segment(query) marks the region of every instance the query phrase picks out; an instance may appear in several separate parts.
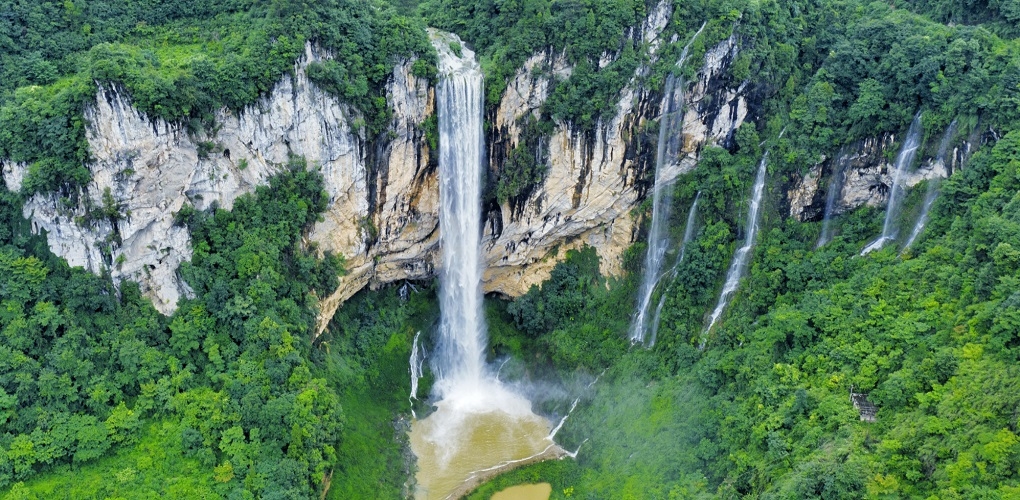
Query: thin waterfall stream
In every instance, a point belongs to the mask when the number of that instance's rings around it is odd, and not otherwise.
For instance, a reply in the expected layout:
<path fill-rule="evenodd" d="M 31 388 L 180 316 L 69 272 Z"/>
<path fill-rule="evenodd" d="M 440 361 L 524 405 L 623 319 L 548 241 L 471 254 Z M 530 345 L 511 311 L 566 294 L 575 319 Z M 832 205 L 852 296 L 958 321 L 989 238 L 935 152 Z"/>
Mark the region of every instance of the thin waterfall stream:
<path fill-rule="evenodd" d="M 836 207 L 836 201 L 841 194 L 845 183 L 847 166 L 849 165 L 849 153 L 844 146 L 838 154 L 834 171 L 829 181 L 826 194 L 826 203 L 821 232 L 820 236 L 815 248 L 820 248 L 829 243 L 833 237 L 832 230 L 832 220 Z"/>
<path fill-rule="evenodd" d="M 409 402 L 418 399 L 418 387 L 420 379 L 423 377 L 424 362 L 426 355 L 424 346 L 419 344 L 419 338 L 422 331 L 417 331 L 414 337 L 412 345 L 411 356 L 409 361 L 411 376 L 411 391 L 409 397 Z M 412 416 L 416 418 L 413 408 L 412 403 Z"/>
<path fill-rule="evenodd" d="M 670 276 L 670 285 L 660 294 L 660 298 L 654 313 L 650 330 L 649 346 L 654 346 L 657 336 L 659 328 L 662 310 L 669 292 L 675 279 L 678 268 L 683 261 L 686 252 L 686 248 L 693 235 L 694 226 L 698 202 L 700 198 L 701 193 L 699 190 L 688 212 L 683 238 L 679 250 L 679 254 L 669 273 L 665 273 Z"/>
<path fill-rule="evenodd" d="M 873 251 L 880 250 L 887 243 L 896 239 L 898 232 L 897 222 L 905 193 L 901 183 L 905 173 L 912 165 L 921 141 L 921 111 L 918 110 L 909 128 L 903 144 L 897 156 L 893 174 L 892 183 L 889 193 L 882 233 L 880 237 L 868 245 L 861 251 L 860 255 L 865 255 Z"/>
<path fill-rule="evenodd" d="M 923 231 L 928 219 L 930 211 L 939 193 L 939 177 L 928 180 L 926 195 L 921 208 L 921 211 L 910 235 L 905 243 L 901 252 L 905 251 L 910 248 Z M 956 119 L 947 128 L 943 135 L 937 155 L 934 162 L 933 168 L 938 169 L 943 169 L 947 178 L 949 173 L 946 164 L 946 159 L 951 141 L 955 133 L 956 125 Z"/>
<path fill-rule="evenodd" d="M 683 49 L 674 71 L 667 77 L 660 109 L 659 130 L 656 154 L 656 165 L 655 180 L 652 192 L 653 199 L 651 225 L 649 230 L 648 245 L 644 262 L 644 270 L 638 295 L 638 307 L 631 326 L 630 339 L 632 343 L 645 343 L 649 328 L 648 316 L 650 303 L 657 285 L 663 275 L 662 268 L 666 258 L 669 246 L 669 223 L 672 201 L 672 193 L 674 182 L 678 173 L 678 158 L 680 151 L 683 120 L 684 82 L 677 74 L 682 70 L 689 53 L 690 47 L 705 27 L 704 23 L 699 30 L 693 35 Z"/>
<path fill-rule="evenodd" d="M 443 258 L 440 274 L 440 320 L 437 344 L 430 365 L 437 378 L 432 388 L 435 411 L 427 417 L 412 423 L 410 435 L 411 448 L 418 459 L 415 497 L 421 499 L 449 498 L 469 489 L 473 483 L 519 464 L 561 456 L 564 452 L 552 439 L 550 421 L 532 412 L 531 402 L 498 379 L 485 360 L 487 337 L 481 286 L 481 199 L 484 171 L 483 105 L 482 72 L 473 54 L 455 35 L 429 30 L 430 38 L 439 55 L 440 82 L 436 90 L 436 104 L 439 121 L 440 237 Z"/>
<path fill-rule="evenodd" d="M 746 269 L 753 247 L 758 229 L 760 208 L 763 194 L 769 153 L 765 152 L 760 162 L 752 191 L 746 223 L 745 239 L 742 245 L 735 253 L 722 290 L 716 306 L 711 314 L 709 323 L 702 335 L 700 343 L 700 348 L 704 347 L 708 334 L 721 316 L 733 295 L 739 287 L 739 283 Z"/>

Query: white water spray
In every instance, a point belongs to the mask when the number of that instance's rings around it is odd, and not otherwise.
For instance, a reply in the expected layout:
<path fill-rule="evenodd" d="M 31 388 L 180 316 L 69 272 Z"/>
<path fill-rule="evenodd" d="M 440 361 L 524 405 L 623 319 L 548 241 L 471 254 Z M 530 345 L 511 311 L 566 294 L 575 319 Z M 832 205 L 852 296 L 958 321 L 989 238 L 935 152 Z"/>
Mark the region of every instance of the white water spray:
<path fill-rule="evenodd" d="M 656 175 L 652 194 L 653 198 L 652 217 L 645 260 L 644 270 L 638 296 L 638 308 L 631 326 L 630 339 L 632 343 L 644 343 L 648 332 L 648 315 L 650 302 L 657 284 L 662 275 L 661 271 L 669 245 L 668 228 L 672 198 L 673 185 L 678 173 L 678 158 L 680 153 L 683 122 L 684 82 L 674 74 L 670 74 L 666 80 L 662 102 L 660 107 L 659 131 L 656 155 Z M 676 72 L 681 71 L 688 56 L 691 45 L 700 34 L 707 23 L 703 23 L 701 27 L 686 44 L 676 65 Z"/>
<path fill-rule="evenodd" d="M 549 421 L 532 413 L 530 402 L 501 383 L 485 363 L 486 335 L 481 286 L 482 269 L 480 240 L 482 223 L 481 196 L 484 172 L 482 73 L 473 53 L 454 35 L 430 30 L 430 38 L 439 55 L 440 82 L 435 91 L 439 127 L 440 237 L 443 261 L 440 276 L 440 321 L 437 347 L 431 358 L 436 381 L 433 387 L 436 409 L 428 418 L 412 423 L 411 446 L 418 459 L 416 498 L 444 498 L 463 484 L 470 472 L 493 464 L 514 463 L 524 457 L 559 449 L 548 437 Z"/>
<path fill-rule="evenodd" d="M 882 248 L 888 242 L 896 239 L 898 231 L 897 220 L 904 195 L 904 189 L 900 184 L 905 173 L 911 166 L 920 145 L 921 135 L 921 111 L 918 111 L 909 128 L 903 144 L 898 154 L 893 175 L 893 183 L 890 189 L 883 228 L 881 236 L 865 247 L 861 252 L 862 256 Z"/>
<path fill-rule="evenodd" d="M 905 243 L 901 252 L 906 251 L 922 233 L 927 222 L 930 211 L 939 193 L 939 181 L 937 178 L 928 180 L 926 195 L 919 216 L 909 237 Z M 934 168 L 944 170 L 948 176 L 946 166 L 946 156 L 948 152 L 950 143 L 955 133 L 956 121 L 954 120 L 949 126 L 943 135 L 937 155 L 934 162 Z"/>
<path fill-rule="evenodd" d="M 417 399 L 417 395 L 419 382 L 423 375 L 424 360 L 426 356 L 424 346 L 419 346 L 419 339 L 421 332 L 417 331 L 412 344 L 412 350 L 409 362 L 410 366 L 411 380 L 411 390 L 409 400 L 413 400 Z"/>
<path fill-rule="evenodd" d="M 696 215 L 697 205 L 700 198 L 700 190 L 696 196 L 689 210 L 684 233 L 679 250 L 679 255 L 669 273 L 670 285 L 662 292 L 653 317 L 650 330 L 649 346 L 654 346 L 659 328 L 662 310 L 669 292 L 675 279 L 678 268 L 683 261 L 686 251 L 686 247 L 693 235 L 694 224 Z"/>
<path fill-rule="evenodd" d="M 711 315 L 709 324 L 702 336 L 699 348 L 703 348 L 707 339 L 707 335 L 723 313 L 730 299 L 739 286 L 739 282 L 746 268 L 755 240 L 758 229 L 760 208 L 764 189 L 768 152 L 766 152 L 760 162 L 752 192 L 749 210 L 746 223 L 745 239 L 743 244 L 735 253 L 720 296 L 716 306 Z"/>
<path fill-rule="evenodd" d="M 832 174 L 827 188 L 825 212 L 824 213 L 821 233 L 815 248 L 818 249 L 830 242 L 832 238 L 831 220 L 834 215 L 836 201 L 841 193 L 845 182 L 847 165 L 850 163 L 848 154 L 844 146 L 839 152 L 835 166 L 835 170 Z"/>

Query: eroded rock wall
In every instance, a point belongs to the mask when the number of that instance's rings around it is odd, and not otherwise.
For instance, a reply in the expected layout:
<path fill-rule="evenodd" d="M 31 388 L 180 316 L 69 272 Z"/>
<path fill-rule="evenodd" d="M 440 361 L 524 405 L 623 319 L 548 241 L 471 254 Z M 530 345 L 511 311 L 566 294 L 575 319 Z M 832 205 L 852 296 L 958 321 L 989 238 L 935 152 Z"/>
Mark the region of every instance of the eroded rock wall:
<path fill-rule="evenodd" d="M 315 87 L 303 71 L 308 63 L 330 57 L 309 45 L 301 62 L 260 102 L 236 113 L 224 109 L 216 114 L 217 132 L 195 136 L 176 124 L 148 117 L 131 107 L 129 98 L 115 87 L 102 87 L 88 113 L 93 180 L 79 192 L 79 204 L 70 207 L 53 195 L 36 195 L 23 208 L 35 231 L 45 231 L 51 248 L 71 264 L 96 272 L 109 269 L 115 280 L 136 280 L 162 313 L 172 313 L 179 299 L 192 293 L 177 272 L 181 263 L 191 258 L 191 240 L 185 228 L 173 225 L 174 214 L 188 202 L 203 210 L 214 203 L 229 209 L 237 197 L 268 181 L 293 156 L 305 156 L 310 167 L 321 169 L 329 196 L 328 210 L 307 237 L 321 249 L 345 255 L 347 271 L 336 290 L 321 293 L 320 332 L 342 302 L 361 289 L 408 279 L 427 279 L 435 276 L 438 259 L 439 191 L 436 164 L 423 133 L 423 123 L 435 113 L 433 88 L 412 73 L 412 60 L 397 65 L 387 86 L 387 98 L 394 112 L 389 128 L 379 138 L 366 137 L 357 111 Z M 587 131 L 562 122 L 542 145 L 549 165 L 542 182 L 512 211 L 509 203 L 490 207 L 482 239 L 486 267 L 483 290 L 516 296 L 545 279 L 567 250 L 587 244 L 599 249 L 605 274 L 620 273 L 623 251 L 635 240 L 637 223 L 633 212 L 648 187 L 645 179 L 654 167 L 654 144 L 643 131 L 648 121 L 657 119 L 660 96 L 641 87 L 646 68 L 641 66 L 619 96 L 616 116 Z M 727 82 L 728 64 L 740 48 L 734 36 L 709 50 L 703 61 L 687 61 L 702 66 L 697 77 L 687 84 L 683 169 L 691 169 L 705 144 L 724 144 L 748 115 L 745 87 Z M 490 144 L 511 151 L 520 139 L 518 117 L 539 112 L 556 78 L 566 78 L 572 70 L 563 53 L 538 53 L 529 58 L 509 86 L 492 119 L 494 130 Z M 662 45 L 661 35 L 671 15 L 671 3 L 662 1 L 630 35 L 656 50 Z M 10 189 L 19 189 L 26 166 L 2 162 L 3 178 Z M 105 199 L 116 207 L 119 217 L 92 217 Z M 497 172 L 506 157 L 490 153 L 490 168 Z"/>
<path fill-rule="evenodd" d="M 880 137 L 863 139 L 847 145 L 835 156 L 825 159 L 805 173 L 795 178 L 787 194 L 789 205 L 789 215 L 801 221 L 816 221 L 824 218 L 827 190 L 834 185 L 840 190 L 835 199 L 833 214 L 838 215 L 863 206 L 882 207 L 886 205 L 893 180 L 894 163 L 886 158 L 896 156 L 898 144 L 894 135 L 887 134 Z M 922 154 L 918 165 L 906 173 L 902 180 L 904 186 L 910 188 L 927 179 L 946 178 L 961 165 L 971 146 L 968 141 L 952 146 L 946 161 L 936 161 L 928 144 L 923 146 L 928 154 Z M 833 175 L 844 174 L 842 186 L 833 181 Z"/>
<path fill-rule="evenodd" d="M 639 67 L 620 95 L 615 116 L 591 130 L 579 130 L 568 123 L 558 123 L 547 147 L 548 168 L 540 185 L 535 187 L 524 202 L 511 200 L 489 211 L 483 236 L 483 250 L 488 263 L 484 279 L 484 290 L 517 297 L 531 286 L 543 282 L 567 251 L 590 244 L 600 253 L 603 274 L 614 275 L 621 273 L 623 252 L 635 241 L 638 222 L 633 210 L 645 195 L 641 177 L 655 168 L 654 142 L 642 141 L 646 122 L 658 119 L 661 96 L 643 89 L 639 82 L 647 67 Z M 730 62 L 739 50 L 738 37 L 732 36 L 707 51 L 696 79 L 686 84 L 682 158 L 672 173 L 673 177 L 694 168 L 701 150 L 707 145 L 724 145 L 748 116 L 747 85 L 731 85 L 727 75 Z M 520 139 L 518 119 L 529 113 L 537 115 L 550 90 L 552 79 L 571 70 L 562 54 L 544 53 L 531 57 L 512 79 L 494 116 L 495 137 L 490 140 L 490 169 L 498 171 Z M 660 36 L 669 18 L 668 4 L 659 3 L 635 35 L 652 49 L 652 60 L 662 43 Z"/>

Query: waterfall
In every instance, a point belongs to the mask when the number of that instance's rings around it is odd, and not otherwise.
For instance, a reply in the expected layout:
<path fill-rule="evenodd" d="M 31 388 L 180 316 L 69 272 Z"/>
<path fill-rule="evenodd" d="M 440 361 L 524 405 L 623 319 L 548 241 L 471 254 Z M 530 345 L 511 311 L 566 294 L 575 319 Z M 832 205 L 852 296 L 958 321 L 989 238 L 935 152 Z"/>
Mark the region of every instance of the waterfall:
<path fill-rule="evenodd" d="M 764 189 L 768 152 L 766 152 L 760 162 L 752 192 L 749 210 L 747 217 L 744 243 L 735 253 L 720 296 L 716 306 L 711 315 L 709 324 L 702 337 L 700 347 L 704 347 L 707 334 L 716 323 L 725 309 L 730 299 L 739 286 L 739 282 L 742 277 L 752 250 L 758 228 L 761 203 Z"/>
<path fill-rule="evenodd" d="M 837 200 L 844 186 L 846 175 L 846 169 L 849 164 L 849 156 L 845 147 L 840 150 L 837 158 L 835 170 L 831 177 L 827 188 L 825 212 L 824 213 L 821 233 L 815 248 L 820 248 L 830 242 L 832 237 L 831 221 Z"/>
<path fill-rule="evenodd" d="M 439 277 L 440 318 L 437 344 L 430 363 L 436 376 L 432 397 L 436 399 L 435 411 L 426 418 L 412 422 L 410 434 L 411 448 L 417 458 L 415 497 L 421 499 L 447 498 L 475 474 L 501 464 L 512 464 L 523 459 L 554 458 L 562 455 L 562 450 L 549 438 L 550 421 L 531 412 L 531 402 L 500 381 L 485 362 L 487 338 L 483 311 L 481 245 L 480 241 L 482 224 L 481 198 L 484 173 L 482 73 L 473 53 L 455 35 L 429 30 L 430 38 L 439 55 L 439 83 L 436 89 L 436 106 L 439 128 L 440 237 L 442 264 Z"/>
<path fill-rule="evenodd" d="M 658 281 L 662 276 L 661 272 L 669 244 L 668 229 L 672 199 L 673 184 L 676 178 L 681 141 L 683 121 L 684 82 L 672 73 L 667 77 L 660 109 L 659 130 L 656 157 L 656 175 L 652 193 L 653 197 L 652 216 L 644 269 L 638 296 L 638 308 L 631 327 L 630 338 L 632 343 L 643 343 L 646 337 L 648 308 Z M 691 38 L 685 46 L 676 65 L 676 72 L 682 70 L 692 44 L 705 27 L 705 22 Z"/>
<path fill-rule="evenodd" d="M 483 75 L 472 51 L 468 49 L 454 35 L 433 33 L 439 40 L 433 40 L 439 54 L 440 81 L 435 92 L 439 130 L 440 242 L 442 249 L 442 268 L 440 272 L 440 318 L 438 343 L 432 361 L 437 380 L 434 387 L 435 396 L 462 412 L 495 411 L 530 414 L 530 402 L 511 392 L 498 381 L 485 362 L 487 332 L 483 311 L 481 247 L 482 212 L 481 200 L 484 171 L 483 102 Z M 460 45 L 460 53 L 454 53 L 452 46 Z"/>
<path fill-rule="evenodd" d="M 670 279 L 670 286 L 665 289 L 661 294 L 651 323 L 650 332 L 649 346 L 654 346 L 656 340 L 660 322 L 661 312 L 676 274 L 679 264 L 682 263 L 685 253 L 686 247 L 693 235 L 694 224 L 696 215 L 697 205 L 700 198 L 700 192 L 698 192 L 688 212 L 684 234 L 679 250 L 679 255 L 676 260 L 669 273 Z"/>
<path fill-rule="evenodd" d="M 929 212 L 935 201 L 938 193 L 936 185 L 937 181 L 933 179 L 929 181 L 927 192 L 921 208 L 921 212 L 908 239 L 904 244 L 901 254 L 912 246 L 913 243 L 923 230 L 926 224 Z"/>
<path fill-rule="evenodd" d="M 417 399 L 418 386 L 419 382 L 423 375 L 424 360 L 426 356 L 424 346 L 419 346 L 419 338 L 422 331 L 417 331 L 413 340 L 411 354 L 409 361 L 411 378 L 411 390 L 409 400 Z"/>
<path fill-rule="evenodd" d="M 471 52 L 462 50 L 468 57 L 440 57 L 440 80 L 436 90 L 436 101 L 439 127 L 440 239 L 442 250 L 442 268 L 440 274 L 440 331 L 436 361 L 437 395 L 445 397 L 459 388 L 477 385 L 485 376 L 484 351 L 486 343 L 486 330 L 482 310 L 480 240 L 482 219 L 481 210 L 481 197 L 483 177 L 483 110 L 482 73 Z"/>
<path fill-rule="evenodd" d="M 911 124 L 896 160 L 893 176 L 893 183 L 889 195 L 882 232 L 881 236 L 863 249 L 860 255 L 864 255 L 873 251 L 881 249 L 888 242 L 896 239 L 898 231 L 896 225 L 904 194 L 904 189 L 900 184 L 905 172 L 910 168 L 920 144 L 921 134 L 921 111 L 918 111 Z"/>
<path fill-rule="evenodd" d="M 908 249 L 922 232 L 926 224 L 930 210 L 936 200 L 938 193 L 939 180 L 936 178 L 929 180 L 927 187 L 926 195 L 918 218 L 909 237 L 905 243 L 901 252 Z M 954 120 L 944 132 L 933 167 L 935 169 L 942 169 L 948 175 L 946 167 L 946 156 L 948 152 L 950 144 L 955 133 L 956 121 Z"/>

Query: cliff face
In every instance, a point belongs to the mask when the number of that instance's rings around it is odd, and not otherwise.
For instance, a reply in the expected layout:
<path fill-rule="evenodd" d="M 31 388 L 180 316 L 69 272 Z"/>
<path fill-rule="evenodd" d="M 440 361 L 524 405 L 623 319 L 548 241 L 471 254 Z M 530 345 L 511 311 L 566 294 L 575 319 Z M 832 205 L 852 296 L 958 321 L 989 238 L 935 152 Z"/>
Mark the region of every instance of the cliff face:
<path fill-rule="evenodd" d="M 214 203 L 228 209 L 237 197 L 252 190 L 282 169 L 291 155 L 302 156 L 324 176 L 330 202 L 326 214 L 307 237 L 321 249 L 345 255 L 347 272 L 337 290 L 321 294 L 320 330 L 341 303 L 363 287 L 434 276 L 438 262 L 438 177 L 421 125 L 434 113 L 434 93 L 428 82 L 412 75 L 410 60 L 396 66 L 386 90 L 394 114 L 388 131 L 378 138 L 365 138 L 358 112 L 311 84 L 303 71 L 309 62 L 330 57 L 308 46 L 301 62 L 262 101 L 240 112 L 219 111 L 216 133 L 193 136 L 180 126 L 140 114 L 117 88 L 101 88 L 88 114 L 93 180 L 81 191 L 78 205 L 68 206 L 54 195 L 37 195 L 25 202 L 24 213 L 37 233 L 45 230 L 51 249 L 74 265 L 96 272 L 108 268 L 115 280 L 136 280 L 161 312 L 169 313 L 190 290 L 177 273 L 179 265 L 191 258 L 191 241 L 185 228 L 173 225 L 173 214 L 188 202 L 203 210 Z M 522 203 L 489 206 L 483 239 L 485 291 L 517 296 L 544 279 L 567 250 L 586 244 L 596 247 L 603 258 L 603 271 L 612 275 L 620 271 L 622 253 L 636 238 L 635 209 L 647 187 L 641 180 L 654 168 L 654 142 L 642 131 L 647 122 L 657 118 L 660 95 L 641 88 L 642 66 L 620 94 L 616 116 L 591 130 L 578 130 L 566 123 L 558 123 L 552 137 L 540 144 L 549 167 L 541 182 Z M 687 83 L 683 158 L 679 172 L 692 168 L 703 145 L 724 143 L 747 116 L 747 93 L 727 82 L 728 64 L 738 50 L 737 38 L 730 38 L 708 51 L 701 68 L 696 79 Z M 565 77 L 572 71 L 563 54 L 533 54 L 509 85 L 494 116 L 491 142 L 509 152 L 521 138 L 516 119 L 540 109 L 556 77 Z M 668 2 L 661 2 L 631 35 L 657 50 L 671 13 Z M 3 177 L 10 189 L 19 189 L 26 166 L 2 162 Z M 506 157 L 490 153 L 490 168 L 498 173 Z M 103 200 L 120 215 L 110 217 Z"/>
<path fill-rule="evenodd" d="M 524 202 L 509 201 L 489 211 L 483 235 L 483 248 L 487 262 L 484 280 L 484 290 L 516 296 L 546 279 L 556 263 L 564 258 L 567 251 L 589 244 L 599 251 L 603 274 L 614 275 L 621 271 L 623 251 L 635 240 L 637 226 L 636 215 L 632 212 L 643 196 L 641 177 L 655 168 L 654 141 L 649 142 L 642 131 L 649 120 L 657 120 L 661 96 L 645 91 L 638 82 L 648 68 L 640 67 L 619 96 L 616 116 L 590 130 L 578 130 L 568 123 L 558 123 L 547 147 L 548 168 L 540 185 L 535 187 Z M 726 72 L 738 49 L 736 37 L 731 37 L 708 51 L 695 81 L 687 83 L 684 99 L 687 110 L 684 119 L 683 156 L 673 176 L 692 169 L 704 145 L 725 143 L 748 115 L 745 87 L 730 87 Z M 569 76 L 571 69 L 561 54 L 541 53 L 530 58 L 511 81 L 493 118 L 494 137 L 490 139 L 490 170 L 502 170 L 507 154 L 522 140 L 518 119 L 528 114 L 537 115 L 550 90 L 553 78 Z M 662 43 L 659 37 L 669 18 L 669 6 L 663 2 L 652 11 L 635 36 L 650 47 L 653 59 Z"/>
<path fill-rule="evenodd" d="M 338 289 L 322 298 L 319 325 L 320 332 L 343 301 L 364 287 L 410 279 L 431 278 L 440 259 L 438 255 L 439 189 L 437 169 L 430 165 L 430 152 L 420 125 L 434 112 L 434 93 L 426 81 L 411 74 L 411 62 L 396 66 L 387 88 L 387 98 L 394 112 L 394 117 L 386 134 L 391 139 L 377 145 L 370 153 L 368 162 L 371 166 L 365 177 L 367 188 L 352 194 L 365 202 L 365 211 L 355 211 L 331 204 L 323 222 L 316 225 L 311 236 L 313 240 L 321 243 L 323 249 L 345 255 L 347 274 L 341 277 Z"/>
<path fill-rule="evenodd" d="M 214 202 L 228 209 L 237 197 L 263 183 L 295 154 L 305 156 L 310 164 L 321 167 L 331 199 L 331 213 L 367 213 L 364 141 L 349 127 L 358 116 L 351 109 L 310 85 L 304 73 L 304 65 L 321 57 L 309 46 L 293 77 L 284 77 L 271 93 L 254 106 L 236 114 L 223 110 L 216 115 L 217 132 L 209 135 L 191 136 L 180 126 L 142 115 L 130 105 L 129 100 L 115 88 L 100 88 L 95 105 L 86 111 L 88 141 L 95 161 L 90 166 L 93 179 L 80 194 L 78 206 L 66 207 L 53 195 L 35 195 L 24 205 L 24 215 L 32 221 L 34 231 L 45 230 L 51 249 L 74 265 L 96 272 L 109 267 L 115 280 L 135 279 L 161 312 L 173 311 L 179 298 L 190 292 L 177 273 L 178 265 L 191 257 L 190 238 L 185 228 L 173 225 L 173 214 L 188 202 L 205 209 Z M 104 196 L 117 208 L 120 216 L 95 219 L 90 206 L 104 206 Z M 352 256 L 365 245 L 356 238 L 348 238 L 343 245 L 326 246 Z M 356 220 L 347 218 L 336 226 L 356 235 Z"/>
<path fill-rule="evenodd" d="M 834 188 L 839 190 L 835 199 L 834 214 L 841 214 L 862 206 L 881 207 L 886 205 L 893 180 L 894 164 L 887 159 L 887 152 L 894 152 L 891 156 L 895 159 L 896 136 L 889 134 L 881 137 L 864 139 L 845 146 L 834 158 L 827 158 L 795 180 L 788 194 L 790 216 L 802 221 L 815 221 L 823 219 L 828 190 Z M 906 173 L 902 180 L 904 186 L 911 188 L 925 179 L 945 178 L 962 164 L 971 147 L 968 141 L 951 148 L 945 160 L 941 161 L 930 155 L 922 156 L 919 165 Z M 840 172 L 844 172 L 841 185 L 833 180 Z"/>

